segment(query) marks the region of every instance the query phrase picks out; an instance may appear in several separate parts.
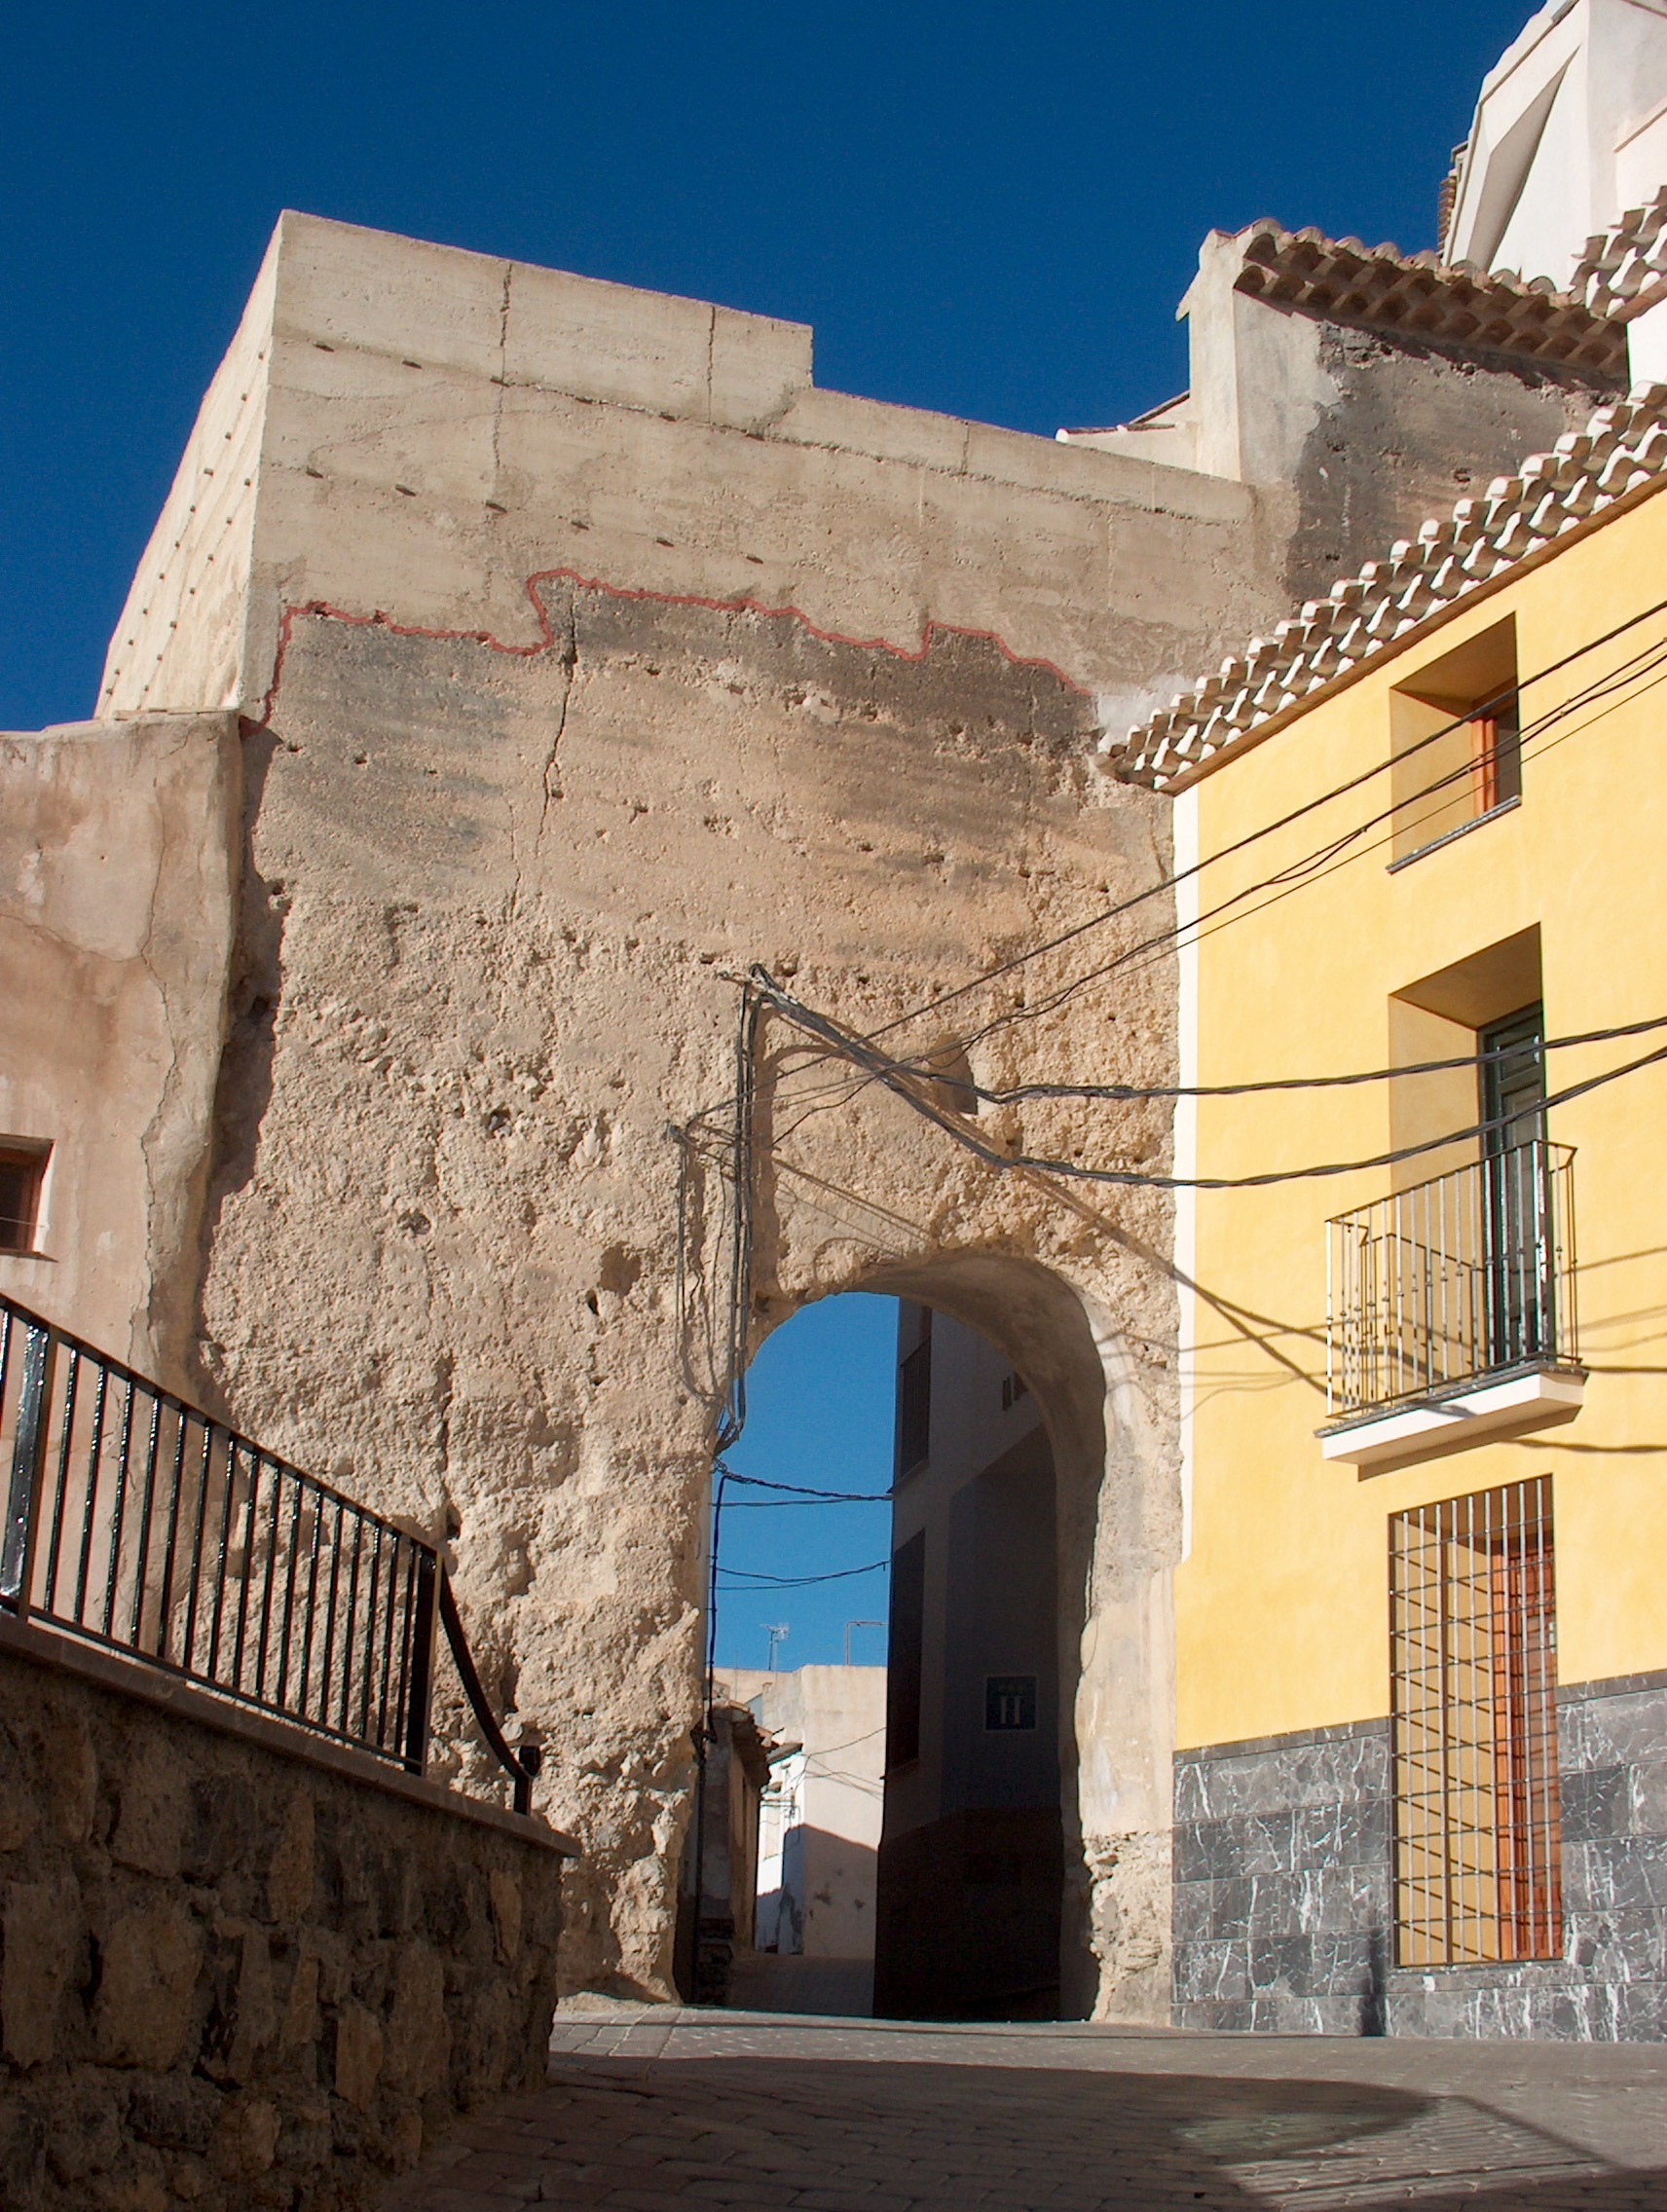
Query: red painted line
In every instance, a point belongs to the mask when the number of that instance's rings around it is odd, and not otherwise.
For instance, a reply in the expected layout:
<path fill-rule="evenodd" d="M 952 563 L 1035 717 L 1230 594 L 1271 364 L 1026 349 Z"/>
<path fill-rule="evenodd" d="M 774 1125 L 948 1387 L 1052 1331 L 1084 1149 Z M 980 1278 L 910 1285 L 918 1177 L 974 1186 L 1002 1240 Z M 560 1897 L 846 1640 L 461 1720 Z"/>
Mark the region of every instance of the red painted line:
<path fill-rule="evenodd" d="M 927 619 L 917 649 L 900 645 L 883 638 L 861 639 L 821 627 L 796 606 L 774 606 L 747 597 L 724 599 L 615 585 L 568 568 L 554 568 L 530 574 L 524 586 L 538 622 L 539 639 L 530 644 L 507 644 L 485 630 L 437 628 L 397 622 L 383 610 L 356 612 L 320 601 L 283 607 L 273 674 L 256 727 L 271 723 L 295 621 L 303 616 L 384 629 L 394 636 L 464 642 L 516 657 L 534 658 L 552 648 L 556 641 L 539 587 L 554 580 L 613 598 L 725 612 L 743 612 L 795 621 L 817 640 L 915 663 L 924 661 L 938 637 L 959 637 L 990 644 L 1014 666 L 1044 671 L 1080 697 L 1091 692 L 1048 659 L 1017 654 L 996 632 Z"/>

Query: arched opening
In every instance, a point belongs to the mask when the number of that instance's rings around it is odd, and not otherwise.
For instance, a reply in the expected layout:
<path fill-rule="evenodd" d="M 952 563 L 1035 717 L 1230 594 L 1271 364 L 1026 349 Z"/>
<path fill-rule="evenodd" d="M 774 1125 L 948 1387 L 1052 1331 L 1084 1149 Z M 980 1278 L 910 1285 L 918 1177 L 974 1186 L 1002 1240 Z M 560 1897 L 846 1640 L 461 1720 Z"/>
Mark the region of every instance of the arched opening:
<path fill-rule="evenodd" d="M 900 1303 L 883 1831 L 876 1874 L 874 2005 L 880 2016 L 1022 2019 L 1059 2016 L 1064 1854 L 1061 1809 L 1056 1483 L 1053 1452 L 1037 1399 L 1021 1371 L 973 1329 L 913 1300 Z"/>
<path fill-rule="evenodd" d="M 771 1333 L 750 1371 L 750 1428 L 727 1461 L 737 1476 L 721 1526 L 714 1750 L 725 1772 L 710 1792 L 704 1857 L 710 1868 L 725 1825 L 733 1952 L 722 2000 L 773 2010 L 868 2011 L 894 2017 L 1015 2019 L 1086 2016 L 1096 1995 L 1080 1806 L 1078 1727 L 1084 1629 L 1106 1454 L 1105 1365 L 1079 1298 L 1035 1264 L 975 1253 L 869 1278 L 866 1298 L 833 1296 L 797 1309 Z M 840 1325 L 854 1309 L 868 1309 L 861 1330 Z"/>

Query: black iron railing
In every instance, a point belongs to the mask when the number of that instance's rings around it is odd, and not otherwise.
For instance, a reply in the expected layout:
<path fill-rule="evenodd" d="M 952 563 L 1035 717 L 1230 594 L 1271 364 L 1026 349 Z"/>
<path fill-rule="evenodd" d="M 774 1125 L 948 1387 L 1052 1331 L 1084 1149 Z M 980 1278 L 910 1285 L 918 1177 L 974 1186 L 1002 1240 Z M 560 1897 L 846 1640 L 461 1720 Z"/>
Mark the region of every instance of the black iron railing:
<path fill-rule="evenodd" d="M 1334 1219 L 1329 1225 L 1328 1404 L 1335 1419 L 1455 1388 L 1500 1371 L 1537 1364 L 1572 1367 L 1577 1360 L 1572 1149 L 1537 1138 L 1491 1153 L 1473 1163 Z"/>
<path fill-rule="evenodd" d="M 440 1555 L 432 1544 L 320 1483 L 125 1366 L 0 1297 L 0 1480 L 7 1480 L 5 1524 L 0 1531 L 0 1604 L 243 1705 L 422 1774 L 427 1760 L 437 1628 L 444 1628 L 464 1694 L 487 1744 L 510 1777 L 517 1811 L 529 1811 L 537 1750 L 510 1750 L 480 1683 Z"/>

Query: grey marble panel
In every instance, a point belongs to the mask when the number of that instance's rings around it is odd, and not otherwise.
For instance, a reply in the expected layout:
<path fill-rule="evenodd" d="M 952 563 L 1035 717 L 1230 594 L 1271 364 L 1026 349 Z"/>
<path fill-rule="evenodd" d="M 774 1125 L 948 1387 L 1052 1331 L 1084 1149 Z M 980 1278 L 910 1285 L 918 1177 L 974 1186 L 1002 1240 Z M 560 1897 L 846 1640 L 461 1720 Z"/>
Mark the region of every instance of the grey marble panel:
<path fill-rule="evenodd" d="M 1174 1838 L 1174 1875 L 1178 1881 L 1217 1880 L 1251 1874 L 1289 1873 L 1293 1865 L 1292 1814 L 1287 1810 L 1188 1824 L 1176 1827 Z"/>
<path fill-rule="evenodd" d="M 1177 1958 L 1175 1973 L 1175 1994 L 1178 2004 L 1247 2000 L 1251 1991 L 1248 1946 L 1244 1943 L 1201 1941 L 1189 1944 Z"/>
<path fill-rule="evenodd" d="M 1667 1837 L 1667 1758 L 1654 1758 L 1630 1768 L 1630 1803 L 1628 1826 L 1630 1832 L 1638 1835 Z"/>
<path fill-rule="evenodd" d="M 1295 1900 L 1298 1925 L 1315 1934 L 1339 1934 L 1384 1927 L 1389 1915 L 1389 1889 L 1387 1849 L 1377 1863 L 1326 1864 L 1305 1867 L 1295 1881 Z"/>
<path fill-rule="evenodd" d="M 1389 1864 L 1392 1823 L 1391 1804 L 1386 1795 L 1372 1795 L 1301 1810 L 1294 1815 L 1293 1863 L 1298 1867 L 1327 1866 L 1375 1867 Z"/>
<path fill-rule="evenodd" d="M 1615 1696 L 1594 1694 L 1582 1699 L 1565 1698 L 1559 1706 L 1560 1736 L 1567 1764 L 1582 1769 L 1648 1764 L 1667 1756 L 1667 1691 L 1660 1688 Z"/>
<path fill-rule="evenodd" d="M 1622 1765 L 1574 1770 L 1565 1765 L 1561 1778 L 1562 1831 L 1566 1844 L 1626 1834 L 1631 1825 L 1630 1770 Z"/>
<path fill-rule="evenodd" d="M 1638 1678 L 1563 1693 L 1558 1711 L 1563 1807 L 1564 1955 L 1559 1959 L 1421 1972 L 1392 1969 L 1390 1745 L 1387 1722 L 1219 1748 L 1175 1761 L 1175 2019 L 1189 2028 L 1603 2040 L 1667 2037 L 1667 1683 Z"/>
<path fill-rule="evenodd" d="M 1176 1759 L 1174 1817 L 1177 1822 L 1198 1823 L 1345 1801 L 1389 1791 L 1389 1731 L 1387 1722 L 1364 1723 L 1358 1731 L 1331 1730 L 1296 1737 L 1252 1751 L 1233 1750 L 1214 1754 L 1187 1753 Z"/>

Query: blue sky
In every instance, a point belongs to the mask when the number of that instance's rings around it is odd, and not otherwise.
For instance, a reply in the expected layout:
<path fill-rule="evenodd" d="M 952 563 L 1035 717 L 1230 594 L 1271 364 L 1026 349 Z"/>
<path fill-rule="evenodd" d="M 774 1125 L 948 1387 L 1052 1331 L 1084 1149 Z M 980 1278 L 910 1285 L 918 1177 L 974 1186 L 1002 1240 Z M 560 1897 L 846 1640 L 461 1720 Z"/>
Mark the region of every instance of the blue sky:
<path fill-rule="evenodd" d="M 1432 242 L 1435 192 L 1483 70 L 1527 17 L 1526 0 L 1387 0 L 1339 8 L 1302 0 L 1196 0 L 1192 8 L 830 0 L 815 8 L 513 5 L 463 10 L 426 0 L 120 8 L 67 3 L 9 16 L 0 109 L 7 239 L 0 259 L 0 727 L 27 728 L 90 712 L 106 640 L 193 418 L 282 204 L 814 323 L 821 384 L 1033 430 L 1125 419 L 1184 383 L 1184 348 L 1172 316 L 1204 230 L 1267 215 L 1417 247 Z"/>
<path fill-rule="evenodd" d="M 726 1460 L 737 1472 L 807 1488 L 884 1493 L 892 1477 L 897 1306 L 892 1298 L 851 1293 L 804 1308 L 767 1339 L 749 1373 L 749 1424 Z M 790 1627 L 776 1663 L 785 1668 L 842 1659 L 845 1624 L 885 1617 L 888 1573 L 842 1574 L 839 1580 L 783 1589 L 744 1583 L 746 1574 L 813 1575 L 871 1566 L 890 1553 L 888 1505 L 770 1503 L 768 1492 L 731 1486 L 726 1494 L 722 1544 L 718 1652 L 721 1665 L 763 1666 L 767 1658 L 766 1623 Z M 852 1661 L 874 1665 L 884 1658 L 885 1634 L 871 1628 L 852 1628 Z"/>
<path fill-rule="evenodd" d="M 823 386 L 1036 431 L 1127 419 L 1185 383 L 1184 336 L 1173 319 L 1204 232 L 1264 216 L 1417 248 L 1432 243 L 1436 192 L 1485 69 L 1527 18 L 1529 0 L 1387 0 L 1322 7 L 1310 0 L 1196 0 L 1192 8 L 830 0 L 815 8 L 445 6 L 172 1 L 166 9 L 62 4 L 11 16 L 0 86 L 0 153 L 7 215 L 0 296 L 0 727 L 28 728 L 91 712 L 105 643 L 191 424 L 283 205 L 813 323 Z M 836 1301 L 799 1316 L 763 1348 L 737 1465 L 787 1480 L 879 1491 L 890 1477 L 893 1324 L 889 1301 Z M 724 1558 L 736 1567 L 794 1574 L 860 1565 L 885 1552 L 885 1509 L 878 1506 L 736 1513 Z M 762 1663 L 762 1622 L 787 1620 L 786 1665 L 839 1657 L 844 1621 L 884 1613 L 881 1574 L 796 1591 L 725 1598 L 720 1652 L 728 1662 Z"/>

